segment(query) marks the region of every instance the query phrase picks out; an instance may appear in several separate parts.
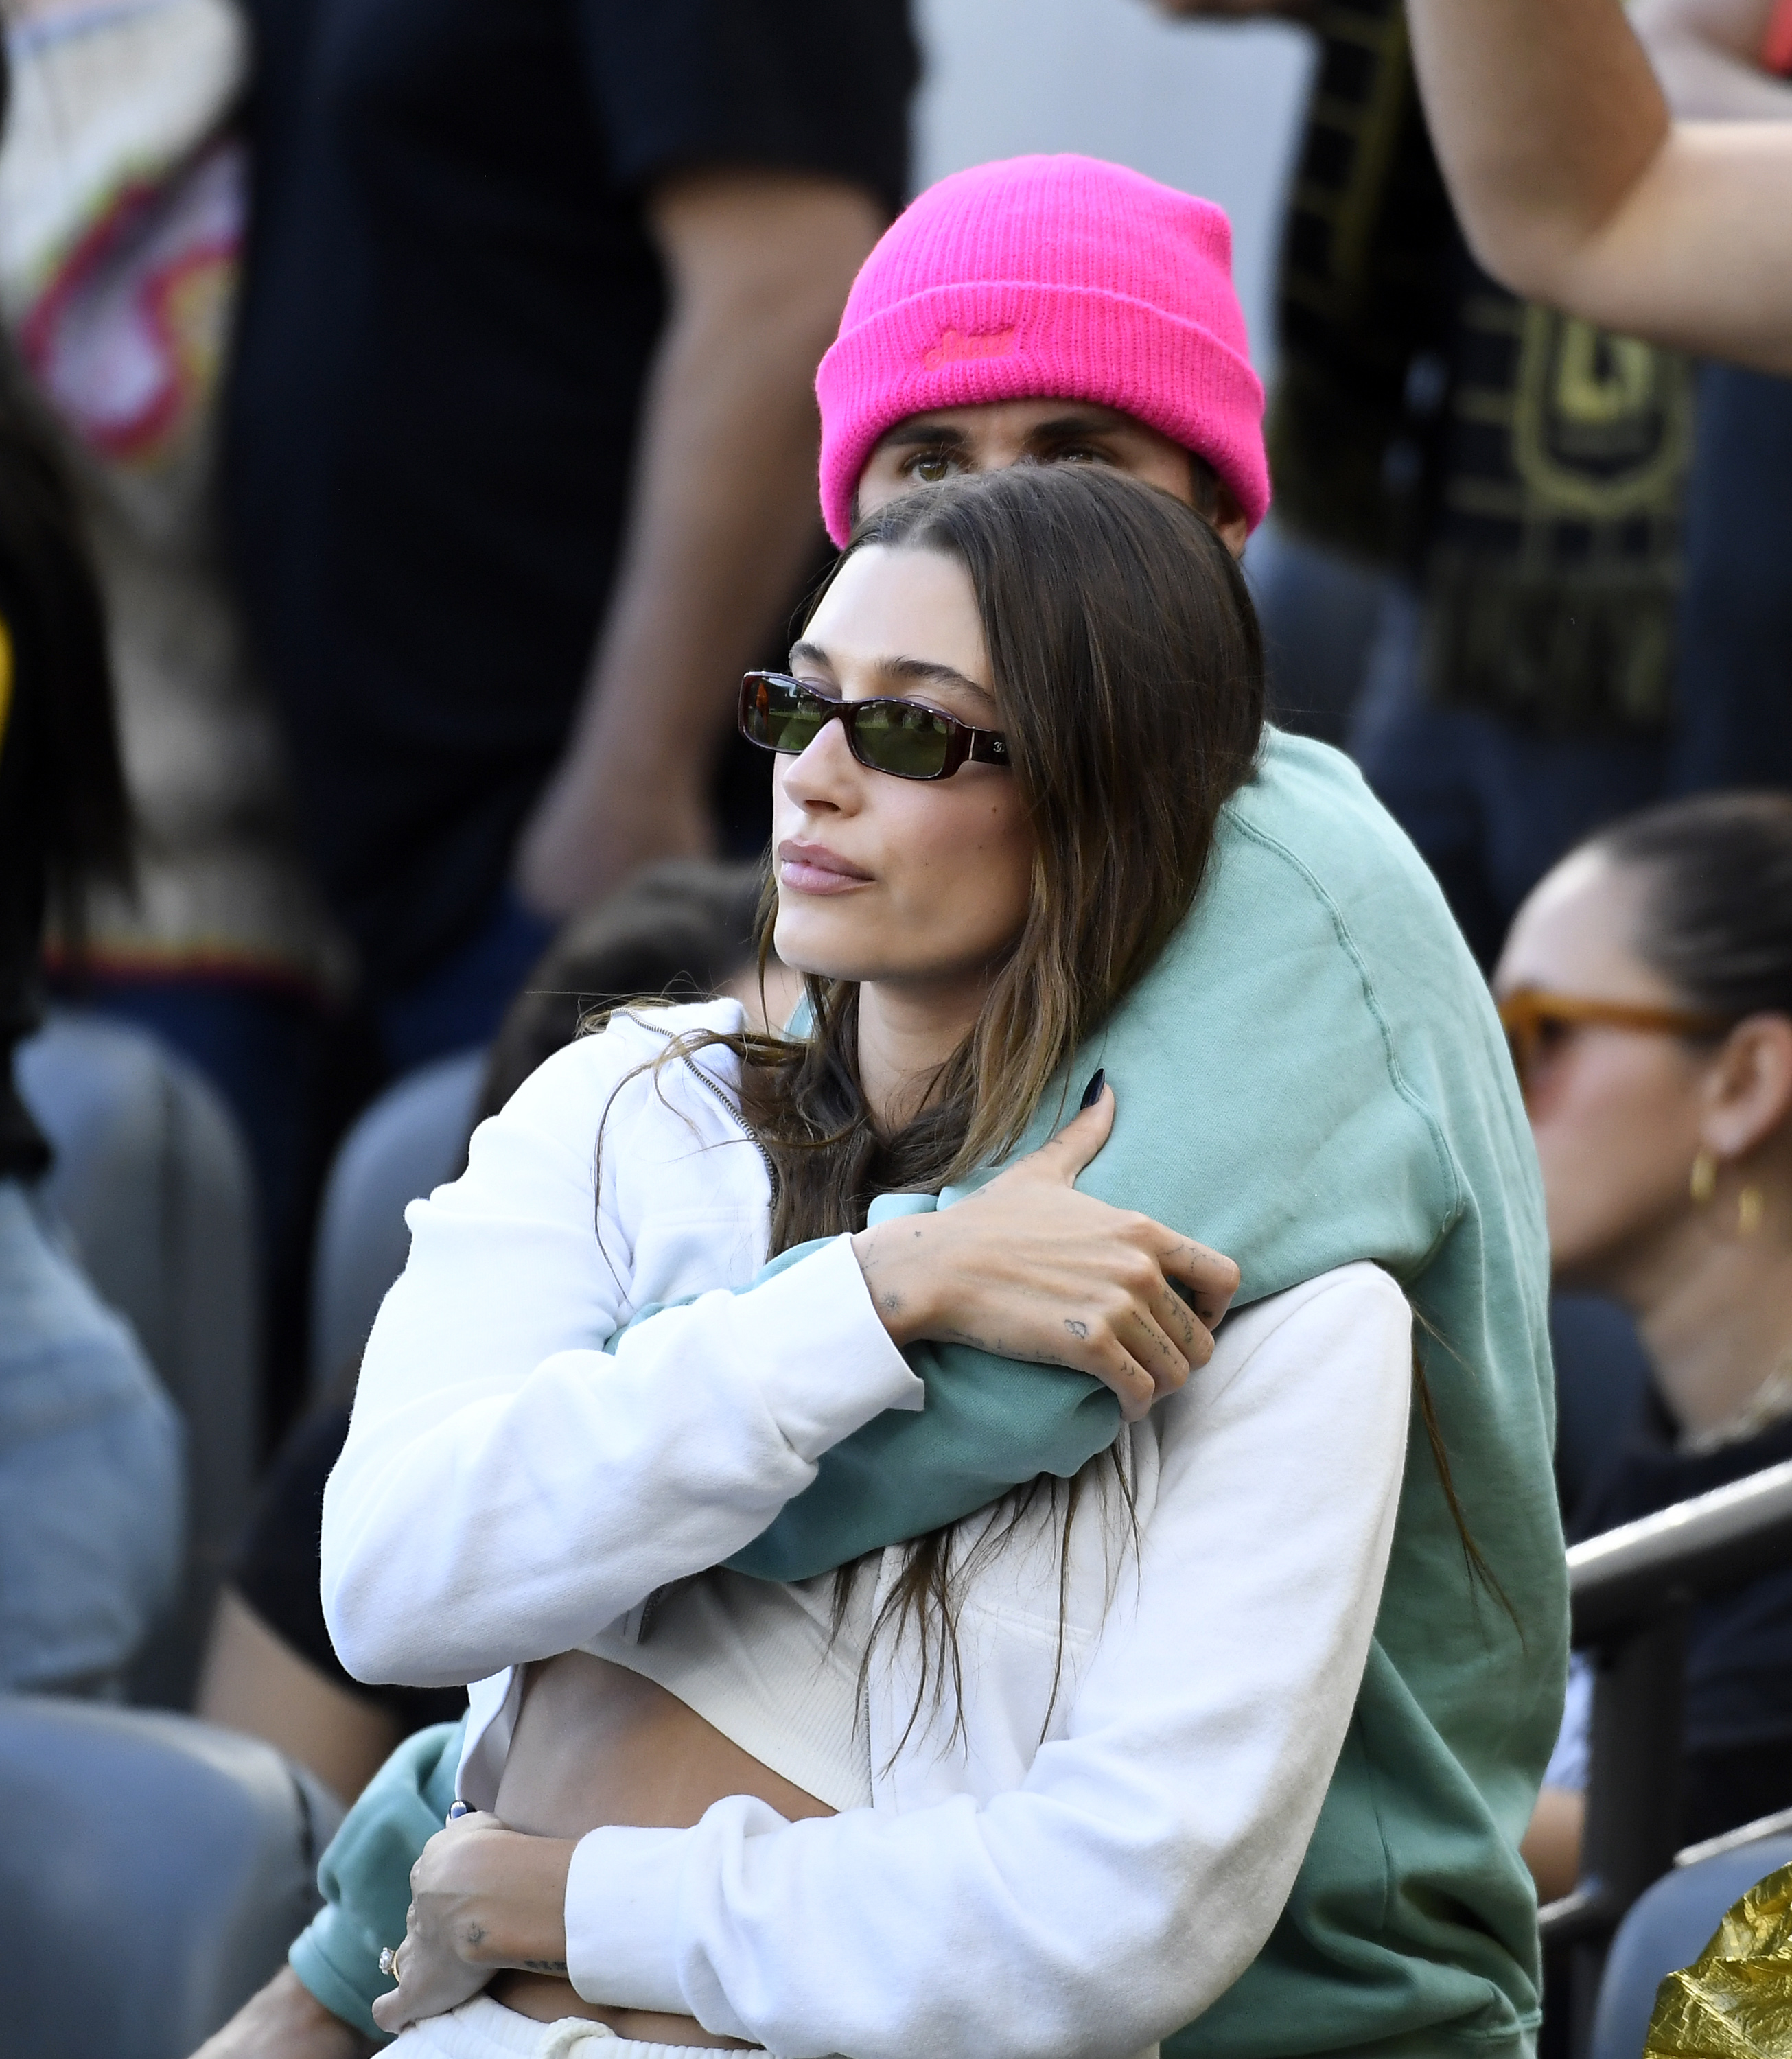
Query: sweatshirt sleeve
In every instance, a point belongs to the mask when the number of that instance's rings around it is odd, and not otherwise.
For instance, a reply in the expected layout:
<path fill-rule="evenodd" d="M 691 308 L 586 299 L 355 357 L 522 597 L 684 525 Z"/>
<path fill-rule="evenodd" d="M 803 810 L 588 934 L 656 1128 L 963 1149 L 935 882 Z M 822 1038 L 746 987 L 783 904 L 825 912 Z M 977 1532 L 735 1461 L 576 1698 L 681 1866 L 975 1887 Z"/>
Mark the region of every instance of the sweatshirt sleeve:
<path fill-rule="evenodd" d="M 566 1902 L 569 1969 L 581 1994 L 611 2005 L 673 2010 L 795 2059 L 843 2051 L 874 2059 L 926 2051 L 942 2059 L 1133 2053 L 1194 2018 L 1238 1977 L 1265 1941 L 1291 1890 L 1345 1736 L 1372 1638 L 1405 1464 L 1411 1377 L 1409 1311 L 1397 1287 L 1376 1268 L 1356 1264 L 1289 1293 L 1240 1361 L 1222 1374 L 1219 1358 L 1165 1408 L 1159 1495 L 1141 1539 L 1137 1581 L 1123 1571 L 1103 1637 L 1078 1686 L 1066 1733 L 1041 1746 L 1022 1786 L 981 1803 L 966 1795 L 905 1814 L 870 1810 L 791 1825 L 747 1797 L 722 1801 L 689 1830 L 599 1828 L 577 1846 Z"/>
<path fill-rule="evenodd" d="M 886 1408 L 920 1406 L 921 1387 L 878 1321 L 847 1238 L 839 1238 L 747 1293 L 718 1291 L 654 1316 L 603 1349 L 627 1314 L 632 1240 L 653 1225 L 655 1151 L 692 1150 L 691 1129 L 659 1101 L 659 1084 L 627 1077 L 640 1055 L 620 1037 L 614 1053 L 575 1045 L 552 1058 L 476 1137 L 466 1175 L 409 1209 L 412 1253 L 368 1339 L 348 1441 L 324 1497 L 321 1578 L 326 1623 L 345 1667 L 360 1679 L 456 1685 L 583 1643 L 663 1583 L 719 1563 L 751 1540 L 812 1480 L 822 1452 Z M 731 1209 L 716 1209 L 717 1235 L 730 1233 Z M 595 1166 L 603 1126 L 601 1205 Z"/>
<path fill-rule="evenodd" d="M 372 2016 L 372 2001 L 394 1985 L 377 1964 L 381 1946 L 396 1943 L 404 1934 L 411 1870 L 454 1800 L 455 1777 L 464 1745 L 466 1722 L 432 1726 L 403 1741 L 350 1808 L 319 1863 L 318 1886 L 325 1906 L 289 1949 L 289 1961 L 300 1981 L 328 2010 L 378 2043 L 387 2041 Z"/>

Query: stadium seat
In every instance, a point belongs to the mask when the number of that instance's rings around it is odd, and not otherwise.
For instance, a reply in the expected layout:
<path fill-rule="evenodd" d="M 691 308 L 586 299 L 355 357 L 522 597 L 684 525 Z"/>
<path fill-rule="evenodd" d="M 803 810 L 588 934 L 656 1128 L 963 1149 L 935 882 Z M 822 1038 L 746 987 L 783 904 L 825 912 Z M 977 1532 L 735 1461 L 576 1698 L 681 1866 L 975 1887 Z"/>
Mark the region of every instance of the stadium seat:
<path fill-rule="evenodd" d="M 19 1090 L 57 1153 L 43 1197 L 66 1231 L 75 1257 L 104 1300 L 129 1320 L 186 1424 L 189 1552 L 181 1600 L 173 1617 L 151 1640 L 133 1675 L 133 1698 L 178 1707 L 188 1706 L 217 1585 L 248 1511 L 257 1453 L 260 1388 L 256 1234 L 253 1173 L 233 1116 L 207 1081 L 151 1036 L 127 1025 L 61 1011 L 17 1053 Z"/>
<path fill-rule="evenodd" d="M 0 2045 L 10 2059 L 185 2059 L 280 1967 L 287 1946 L 317 1908 L 316 1865 L 342 1813 L 325 1789 L 265 1744 L 178 1715 L 33 1697 L 0 1697 L 0 1790 L 7 1796 L 7 1834 L 0 1842 L 0 1913 L 7 1945 L 0 1958 Z"/>
<path fill-rule="evenodd" d="M 384 1295 L 404 1268 L 409 1245 L 403 1212 L 409 1202 L 458 1176 L 484 1069 L 485 1052 L 476 1048 L 426 1065 L 395 1083 L 362 1114 L 338 1150 L 329 1177 L 319 1225 L 313 1280 L 311 1373 L 314 1392 L 321 1392 L 356 1361 Z"/>
<path fill-rule="evenodd" d="M 1615 1936 L 1601 1981 L 1589 2059 L 1640 2059 L 1658 1987 L 1667 1973 L 1691 1964 L 1706 1947 L 1727 1910 L 1759 1879 L 1792 1862 L 1792 1834 L 1780 1818 L 1768 1834 L 1742 1841 L 1714 1840 L 1711 1854 L 1677 1867 L 1655 1883 L 1630 1910 Z"/>

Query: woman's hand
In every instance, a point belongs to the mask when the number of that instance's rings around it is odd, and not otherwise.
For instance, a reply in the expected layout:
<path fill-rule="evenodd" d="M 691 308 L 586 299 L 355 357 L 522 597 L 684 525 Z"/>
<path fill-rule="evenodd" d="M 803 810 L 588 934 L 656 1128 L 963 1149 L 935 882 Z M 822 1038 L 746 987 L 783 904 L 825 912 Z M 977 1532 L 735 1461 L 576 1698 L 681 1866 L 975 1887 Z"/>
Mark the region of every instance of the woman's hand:
<path fill-rule="evenodd" d="M 373 2015 L 382 2030 L 393 2034 L 416 2021 L 446 2013 L 482 1990 L 494 1973 L 508 1966 L 565 1977 L 564 1898 L 575 1842 L 532 1836 L 506 1828 L 493 1814 L 475 1811 L 455 1821 L 431 1839 L 412 1870 L 406 1936 L 396 1956 L 398 1988 L 374 2001 Z"/>
<path fill-rule="evenodd" d="M 973 1344 L 1001 1356 L 1062 1366 L 1097 1377 L 1117 1394 L 1126 1420 L 1139 1420 L 1158 1397 L 1175 1392 L 1212 1355 L 1212 1331 L 1229 1305 L 1240 1276 L 1234 1262 L 1141 1215 L 1116 1209 L 1074 1189 L 1073 1180 L 1107 1141 L 1116 1109 L 1112 1089 L 1107 1089 L 1050 1141 L 962 1201 L 936 1213 L 896 1217 L 855 1235 L 853 1244 L 879 1316 L 898 1346 L 921 1339 Z M 1193 1308 L 1175 1291 L 1174 1281 L 1189 1291 Z"/>

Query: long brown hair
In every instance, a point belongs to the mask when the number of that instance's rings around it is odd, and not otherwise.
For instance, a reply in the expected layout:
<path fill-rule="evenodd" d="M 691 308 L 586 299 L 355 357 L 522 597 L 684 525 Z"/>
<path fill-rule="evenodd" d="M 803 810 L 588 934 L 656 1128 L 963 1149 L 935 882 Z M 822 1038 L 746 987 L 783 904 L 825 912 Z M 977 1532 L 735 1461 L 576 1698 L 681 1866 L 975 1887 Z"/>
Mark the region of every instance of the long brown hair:
<path fill-rule="evenodd" d="M 771 1250 L 863 1225 L 870 1200 L 880 1192 L 933 1189 L 1001 1158 L 1017 1142 L 1061 1067 L 1151 966 L 1193 904 L 1205 869 L 1220 806 L 1249 775 L 1260 736 L 1264 702 L 1263 651 L 1253 607 L 1237 564 L 1204 520 L 1171 496 L 1104 470 L 1031 466 L 955 480 L 906 496 L 862 521 L 840 561 L 870 546 L 940 552 L 965 566 L 972 583 L 1013 769 L 1034 834 L 1032 891 L 1025 922 L 968 1038 L 937 1077 L 918 1114 L 894 1135 L 879 1133 L 858 1086 L 856 1068 L 857 988 L 847 982 L 807 979 L 811 1032 L 802 1041 L 756 1039 L 742 1051 L 747 1112 L 778 1176 Z"/>
<path fill-rule="evenodd" d="M 857 986 L 809 976 L 807 1036 L 699 1033 L 674 1041 L 660 1065 L 720 1042 L 741 1059 L 743 1114 L 771 1161 L 775 1188 L 771 1251 L 861 1228 L 878 1193 L 937 1189 L 1011 1150 L 1076 1050 L 1147 972 L 1193 903 L 1207 866 L 1221 806 L 1250 775 L 1260 739 L 1264 697 L 1262 644 L 1252 603 L 1233 556 L 1198 514 L 1165 493 L 1093 468 L 1028 466 L 955 480 L 908 495 L 864 519 L 807 611 L 810 615 L 846 558 L 870 546 L 940 552 L 966 567 L 976 597 L 1000 715 L 1035 839 L 1030 902 L 1020 934 L 994 976 L 974 1030 L 935 1077 L 918 1113 L 893 1134 L 881 1132 L 861 1090 L 857 1067 Z M 1080 1484 L 1041 1479 L 965 1522 L 915 1539 L 877 1625 L 922 1628 L 922 1695 L 958 1681 L 955 1586 L 1041 1499 L 1065 1496 L 1060 1585 Z M 775 898 L 769 890 L 762 912 L 762 951 L 769 951 Z"/>

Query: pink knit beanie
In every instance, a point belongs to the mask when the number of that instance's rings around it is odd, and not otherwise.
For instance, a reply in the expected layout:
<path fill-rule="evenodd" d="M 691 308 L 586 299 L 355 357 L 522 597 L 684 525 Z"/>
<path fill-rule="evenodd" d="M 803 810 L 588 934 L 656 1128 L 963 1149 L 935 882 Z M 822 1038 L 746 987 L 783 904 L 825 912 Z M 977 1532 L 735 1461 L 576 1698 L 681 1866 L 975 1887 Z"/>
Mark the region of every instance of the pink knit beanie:
<path fill-rule="evenodd" d="M 822 420 L 821 488 L 823 515 L 834 541 L 845 543 L 858 479 L 878 440 L 898 421 L 923 411 L 1010 400 L 1061 397 L 1108 404 L 1145 422 L 1206 460 L 1230 488 L 1253 528 L 1268 509 L 1270 488 L 1261 432 L 1263 390 L 1249 364 L 1244 321 L 1230 278 L 1231 225 L 1222 209 L 1114 164 L 1069 154 L 1025 157 L 972 168 L 943 179 L 917 197 L 879 241 L 854 282 L 837 339 L 822 360 L 815 381 Z"/>

